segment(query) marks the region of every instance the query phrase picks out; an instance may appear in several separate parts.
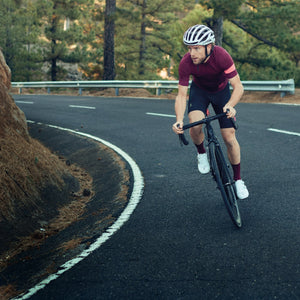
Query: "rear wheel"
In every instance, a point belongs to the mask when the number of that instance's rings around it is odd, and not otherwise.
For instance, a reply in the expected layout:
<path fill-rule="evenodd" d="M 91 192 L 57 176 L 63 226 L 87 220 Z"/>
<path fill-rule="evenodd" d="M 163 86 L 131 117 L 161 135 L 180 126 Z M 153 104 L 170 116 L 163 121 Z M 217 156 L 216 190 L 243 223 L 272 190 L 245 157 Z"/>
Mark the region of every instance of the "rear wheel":
<path fill-rule="evenodd" d="M 242 225 L 240 214 L 238 206 L 234 183 L 227 164 L 223 154 L 219 146 L 217 146 L 212 142 L 209 147 L 211 163 L 212 170 L 213 176 L 217 184 L 220 191 L 225 204 L 227 210 L 233 222 L 239 229 Z"/>

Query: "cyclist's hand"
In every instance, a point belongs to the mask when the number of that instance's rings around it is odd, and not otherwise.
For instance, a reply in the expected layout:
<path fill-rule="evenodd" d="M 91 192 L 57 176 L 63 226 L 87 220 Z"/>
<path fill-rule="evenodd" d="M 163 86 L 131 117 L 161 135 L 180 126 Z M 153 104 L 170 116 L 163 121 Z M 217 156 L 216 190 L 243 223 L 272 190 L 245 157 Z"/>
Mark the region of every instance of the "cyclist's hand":
<path fill-rule="evenodd" d="M 225 105 L 223 109 L 223 112 L 227 112 L 227 118 L 234 118 L 236 114 L 236 111 L 234 107 L 233 109 L 233 107 L 229 105 Z M 229 112 L 226 111 L 229 110 Z"/>
<path fill-rule="evenodd" d="M 182 128 L 183 128 L 183 123 L 182 121 L 180 122 L 181 121 L 174 123 L 172 127 L 173 131 L 177 134 L 183 134 L 184 132 Z"/>

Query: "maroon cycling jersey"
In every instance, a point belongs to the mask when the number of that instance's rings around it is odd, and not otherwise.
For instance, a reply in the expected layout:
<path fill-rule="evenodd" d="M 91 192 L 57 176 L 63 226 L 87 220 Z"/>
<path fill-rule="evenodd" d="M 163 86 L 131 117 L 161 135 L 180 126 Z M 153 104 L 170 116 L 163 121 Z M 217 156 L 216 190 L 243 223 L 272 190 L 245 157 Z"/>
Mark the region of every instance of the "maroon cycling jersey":
<path fill-rule="evenodd" d="M 200 88 L 210 92 L 217 92 L 223 90 L 227 84 L 228 80 L 232 78 L 238 74 L 234 64 L 233 60 L 230 55 L 226 50 L 219 46 L 215 46 L 213 51 L 208 60 L 208 61 L 202 64 L 195 65 L 191 58 L 190 53 L 186 53 L 182 59 L 179 66 L 179 84 L 183 86 L 189 86 L 189 81 L 191 74 L 193 77 L 193 82 Z"/>

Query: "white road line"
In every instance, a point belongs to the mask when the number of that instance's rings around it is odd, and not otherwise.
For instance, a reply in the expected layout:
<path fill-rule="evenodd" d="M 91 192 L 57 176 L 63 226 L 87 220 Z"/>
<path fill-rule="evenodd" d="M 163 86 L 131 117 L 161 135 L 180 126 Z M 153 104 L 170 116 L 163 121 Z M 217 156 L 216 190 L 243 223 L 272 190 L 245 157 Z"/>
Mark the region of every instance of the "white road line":
<path fill-rule="evenodd" d="M 148 112 L 145 114 L 149 115 L 158 116 L 165 117 L 169 117 L 174 118 L 177 116 L 173 115 L 166 114 L 154 113 Z"/>
<path fill-rule="evenodd" d="M 27 104 L 34 104 L 34 102 L 32 101 L 24 101 L 19 100 L 15 101 L 16 103 Z"/>
<path fill-rule="evenodd" d="M 272 103 L 276 105 L 280 105 L 295 106 L 300 106 L 300 104 L 296 103 Z"/>
<path fill-rule="evenodd" d="M 120 229 L 123 224 L 128 220 L 135 209 L 141 198 L 143 193 L 144 184 L 144 180 L 141 172 L 138 166 L 132 158 L 125 152 L 116 146 L 106 141 L 92 135 L 61 127 L 52 125 L 46 124 L 46 126 L 57 129 L 77 134 L 100 142 L 112 149 L 124 158 L 129 164 L 132 170 L 134 178 L 133 190 L 131 196 L 127 205 L 123 211 L 114 224 L 113 224 L 93 243 L 89 247 L 89 248 L 83 251 L 76 257 L 65 263 L 58 268 L 59 269 L 56 273 L 51 275 L 39 283 L 34 287 L 30 289 L 24 294 L 13 299 L 27 299 L 29 298 L 43 288 L 52 281 L 58 278 L 62 274 L 70 269 L 96 250 L 113 235 L 116 231 Z"/>
<path fill-rule="evenodd" d="M 270 131 L 286 134 L 291 135 L 300 136 L 300 133 L 288 131 L 271 128 L 268 128 L 269 132 Z"/>
<path fill-rule="evenodd" d="M 69 107 L 74 108 L 79 108 L 88 109 L 92 109 L 92 110 L 97 108 L 95 107 L 85 106 L 73 105 L 69 105 Z"/>

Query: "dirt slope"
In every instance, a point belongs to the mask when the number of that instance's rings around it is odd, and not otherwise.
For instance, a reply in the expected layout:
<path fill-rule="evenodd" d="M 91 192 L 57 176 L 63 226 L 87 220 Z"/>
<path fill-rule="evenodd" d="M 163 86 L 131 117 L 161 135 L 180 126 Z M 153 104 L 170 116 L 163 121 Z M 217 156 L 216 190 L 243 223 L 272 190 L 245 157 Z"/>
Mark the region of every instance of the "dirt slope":
<path fill-rule="evenodd" d="M 9 259 L 12 252 L 7 250 L 13 248 L 15 253 L 23 250 L 19 248 L 19 242 L 22 237 L 32 234 L 44 223 L 58 214 L 58 209 L 68 202 L 72 200 L 74 196 L 70 192 L 78 192 L 80 188 L 79 181 L 72 174 L 72 166 L 67 166 L 64 160 L 58 157 L 36 140 L 30 137 L 27 126 L 26 119 L 23 113 L 16 105 L 13 99 L 8 92 L 10 88 L 10 71 L 0 51 L 0 169 L 0 271 Z"/>

